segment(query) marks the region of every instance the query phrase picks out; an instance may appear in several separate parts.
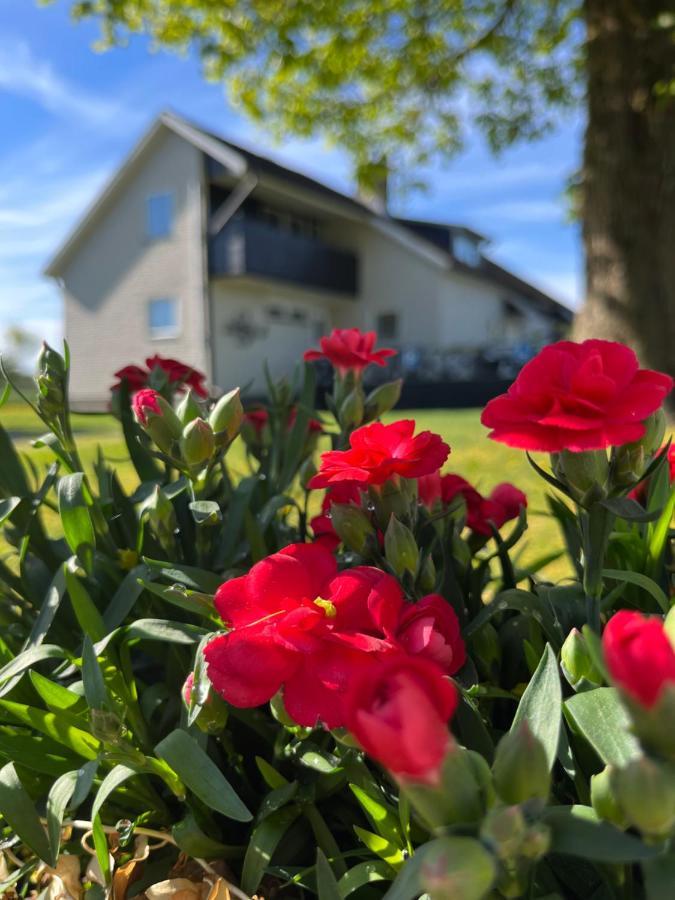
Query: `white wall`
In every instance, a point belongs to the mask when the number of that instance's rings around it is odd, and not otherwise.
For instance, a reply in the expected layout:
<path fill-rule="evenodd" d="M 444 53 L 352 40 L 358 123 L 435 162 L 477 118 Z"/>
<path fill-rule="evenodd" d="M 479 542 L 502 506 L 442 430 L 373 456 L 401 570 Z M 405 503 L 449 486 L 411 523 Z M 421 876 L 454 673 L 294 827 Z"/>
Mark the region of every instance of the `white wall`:
<path fill-rule="evenodd" d="M 113 372 L 129 363 L 141 364 L 150 355 L 174 356 L 204 371 L 207 364 L 204 329 L 201 229 L 201 194 L 202 160 L 200 152 L 173 133 L 162 131 L 77 248 L 64 270 L 65 332 L 72 351 L 72 398 L 79 406 L 99 406 L 107 401 Z M 150 193 L 174 192 L 174 225 L 171 237 L 151 242 L 146 236 L 146 200 Z M 148 300 L 168 296 L 177 299 L 181 323 L 180 332 L 176 338 L 152 340 L 148 330 Z"/>

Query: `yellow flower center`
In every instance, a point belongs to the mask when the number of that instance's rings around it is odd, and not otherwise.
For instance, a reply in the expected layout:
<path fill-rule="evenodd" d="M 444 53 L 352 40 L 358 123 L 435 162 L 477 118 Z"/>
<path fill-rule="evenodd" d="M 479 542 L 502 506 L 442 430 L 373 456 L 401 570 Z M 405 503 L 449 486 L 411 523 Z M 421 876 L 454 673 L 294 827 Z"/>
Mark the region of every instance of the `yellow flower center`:
<path fill-rule="evenodd" d="M 317 606 L 323 610 L 326 617 L 329 618 L 334 618 L 337 614 L 337 610 L 333 602 L 324 598 L 318 597 L 312 602 Z"/>

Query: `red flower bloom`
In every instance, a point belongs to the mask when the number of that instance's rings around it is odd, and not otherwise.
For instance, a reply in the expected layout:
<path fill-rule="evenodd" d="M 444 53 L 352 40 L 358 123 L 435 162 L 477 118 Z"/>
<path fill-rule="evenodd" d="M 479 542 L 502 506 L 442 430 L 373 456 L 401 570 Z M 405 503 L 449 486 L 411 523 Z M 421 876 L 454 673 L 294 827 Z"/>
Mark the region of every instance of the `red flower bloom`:
<path fill-rule="evenodd" d="M 343 377 L 350 369 L 358 375 L 372 363 L 384 367 L 387 358 L 396 355 L 396 351 L 392 349 L 383 349 L 375 350 L 376 332 L 363 333 L 357 328 L 350 329 L 334 329 L 328 337 L 322 337 L 320 341 L 321 350 L 309 350 L 305 352 L 304 357 L 305 361 L 312 361 L 324 358 L 329 360 L 339 374 Z"/>
<path fill-rule="evenodd" d="M 132 409 L 137 420 L 145 428 L 148 424 L 148 414 L 151 413 L 157 416 L 161 416 L 162 412 L 159 400 L 160 396 L 157 391 L 150 389 L 144 389 L 137 392 L 132 399 Z"/>
<path fill-rule="evenodd" d="M 508 521 L 519 517 L 521 508 L 527 507 L 527 498 L 524 493 L 513 485 L 506 483 L 501 483 L 493 489 L 488 499 L 494 508 L 494 521 L 497 528 L 499 528 Z"/>
<path fill-rule="evenodd" d="M 283 685 L 285 706 L 290 716 L 300 725 L 314 726 L 319 720 L 331 729 L 344 724 L 343 697 L 348 685 L 359 672 L 369 666 L 372 656 L 393 651 L 393 645 L 384 638 L 395 627 L 403 600 L 401 588 L 393 577 L 371 567 L 357 567 L 337 575 L 337 564 L 329 551 L 317 544 L 293 544 L 255 564 L 248 574 L 222 584 L 215 597 L 216 608 L 232 630 L 212 640 L 204 650 L 209 677 L 215 689 L 235 707 L 253 707 L 269 701 Z"/>
<path fill-rule="evenodd" d="M 339 546 L 341 540 L 335 531 L 329 513 L 333 504 L 347 504 L 352 503 L 360 506 L 362 493 L 358 485 L 351 482 L 339 482 L 327 491 L 322 502 L 321 514 L 311 519 L 310 524 L 316 541 L 320 543 L 332 552 Z"/>
<path fill-rule="evenodd" d="M 438 472 L 418 479 L 418 495 L 421 503 L 430 510 L 440 506 L 450 504 L 455 497 L 462 496 L 465 501 L 467 510 L 466 525 L 477 533 L 488 537 L 492 535 L 491 522 L 498 530 L 508 521 L 518 517 L 521 507 L 527 507 L 527 499 L 524 493 L 511 484 L 503 483 L 494 488 L 489 497 L 485 498 L 465 479 L 458 475 L 449 473 L 442 476 Z"/>
<path fill-rule="evenodd" d="M 627 496 L 643 504 L 647 501 L 647 492 L 648 484 L 650 479 L 646 479 L 634 488 Z M 669 472 L 669 482 L 672 484 L 675 480 L 675 444 L 671 444 L 668 449 L 667 460 L 666 464 Z M 660 448 L 659 454 L 663 453 L 665 448 Z"/>
<path fill-rule="evenodd" d="M 454 611 L 444 598 L 436 594 L 431 594 L 414 604 L 407 604 L 400 618 L 396 633 L 397 642 L 411 655 L 421 656 L 437 664 L 447 674 L 455 674 L 466 662 L 466 650 L 460 631 L 459 621 Z"/>
<path fill-rule="evenodd" d="M 641 705 L 649 708 L 657 703 L 666 684 L 675 684 L 675 651 L 659 617 L 643 615 L 637 612 L 622 610 L 612 617 L 605 628 L 602 638 L 604 656 L 610 676 L 617 686 Z"/>
<path fill-rule="evenodd" d="M 196 394 L 201 397 L 209 396 L 204 383 L 205 379 L 205 375 L 192 367 L 172 358 L 163 358 L 157 354 L 154 356 L 146 359 L 146 365 L 151 372 L 153 368 L 158 367 L 164 371 L 167 375 L 169 382 L 173 384 L 177 383 L 191 387 Z"/>
<path fill-rule="evenodd" d="M 453 741 L 446 725 L 456 708 L 458 700 L 456 690 L 452 683 L 441 674 L 437 666 L 426 659 L 395 654 L 381 659 L 364 672 L 352 683 L 346 703 L 347 726 L 366 752 L 375 758 L 386 768 L 400 778 L 437 784 L 443 760 Z"/>
<path fill-rule="evenodd" d="M 353 481 L 363 484 L 380 485 L 394 476 L 413 478 L 428 474 L 438 469 L 448 456 L 450 449 L 438 435 L 426 431 L 414 436 L 415 422 L 411 420 L 402 420 L 388 425 L 377 422 L 355 430 L 350 437 L 350 449 L 343 451 L 328 451 L 322 455 L 319 471 L 309 484 L 313 488 L 327 487 L 342 481 Z"/>
<path fill-rule="evenodd" d="M 566 449 L 575 452 L 600 449 L 639 440 L 645 432 L 644 420 L 660 407 L 673 385 L 673 379 L 665 374 L 639 368 L 637 359 L 632 350 L 622 344 L 599 340 L 589 340 L 582 343 L 562 341 L 546 347 L 532 360 L 525 365 L 508 391 L 487 404 L 480 420 L 491 430 L 490 437 L 509 446 L 536 451 L 558 452 Z"/>
<path fill-rule="evenodd" d="M 133 393 L 145 387 L 147 382 L 148 372 L 141 367 L 134 365 L 128 365 L 114 373 L 114 377 L 118 379 L 118 383 L 114 384 L 110 390 L 115 391 L 120 389 L 122 382 L 126 382 L 129 392 Z"/>
<path fill-rule="evenodd" d="M 265 408 L 257 408 L 244 412 L 244 422 L 250 424 L 258 438 L 261 436 L 263 430 L 267 424 L 269 419 L 269 414 Z"/>

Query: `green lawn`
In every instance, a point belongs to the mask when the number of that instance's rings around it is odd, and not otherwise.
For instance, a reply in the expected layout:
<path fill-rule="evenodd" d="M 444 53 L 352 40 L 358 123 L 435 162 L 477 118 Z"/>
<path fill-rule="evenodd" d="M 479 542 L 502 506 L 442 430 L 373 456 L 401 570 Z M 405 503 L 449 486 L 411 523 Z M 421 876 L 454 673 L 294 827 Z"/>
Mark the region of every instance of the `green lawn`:
<path fill-rule="evenodd" d="M 407 417 L 416 419 L 419 430 L 427 429 L 440 434 L 451 447 L 451 454 L 445 469 L 463 475 L 483 493 L 488 493 L 498 483 L 508 480 L 526 492 L 529 500 L 529 530 L 519 545 L 523 550 L 523 562 L 528 562 L 545 555 L 560 546 L 560 538 L 556 525 L 545 513 L 544 495 L 546 486 L 529 465 L 523 452 L 510 449 L 487 439 L 485 430 L 480 423 L 480 409 L 465 410 L 399 410 L 387 417 L 388 421 Z M 135 475 L 129 461 L 118 423 L 108 414 L 77 414 L 72 417 L 85 467 L 96 458 L 98 445 L 102 446 L 107 459 L 114 465 L 124 486 L 129 490 L 135 486 Z M 11 403 L 0 409 L 0 422 L 16 438 L 19 449 L 24 452 L 40 467 L 53 461 L 49 450 L 32 448 L 30 441 L 45 432 L 42 424 L 27 406 Z M 233 470 L 244 471 L 244 459 L 240 447 L 236 445 L 231 450 Z M 562 577 L 569 572 L 564 562 L 556 562 L 546 569 L 547 575 L 556 578 Z"/>

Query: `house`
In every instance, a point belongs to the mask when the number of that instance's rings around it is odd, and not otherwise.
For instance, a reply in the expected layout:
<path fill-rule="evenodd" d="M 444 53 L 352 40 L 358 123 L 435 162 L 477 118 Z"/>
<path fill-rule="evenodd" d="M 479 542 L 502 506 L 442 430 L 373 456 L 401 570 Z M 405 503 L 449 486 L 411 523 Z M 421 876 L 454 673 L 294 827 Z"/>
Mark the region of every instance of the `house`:
<path fill-rule="evenodd" d="M 99 408 L 106 403 L 114 370 L 157 353 L 182 359 L 206 373 L 210 382 L 224 391 L 237 384 L 250 393 L 262 392 L 261 373 L 265 359 L 274 375 L 290 372 L 305 350 L 333 327 L 376 329 L 385 343 L 453 355 L 524 342 L 537 346 L 559 335 L 572 316 L 567 308 L 488 259 L 483 253 L 485 238 L 468 228 L 398 218 L 218 137 L 173 114 L 165 112 L 153 124 L 44 270 L 61 284 L 65 303 L 65 333 L 72 352 L 72 399 L 77 408 Z"/>

